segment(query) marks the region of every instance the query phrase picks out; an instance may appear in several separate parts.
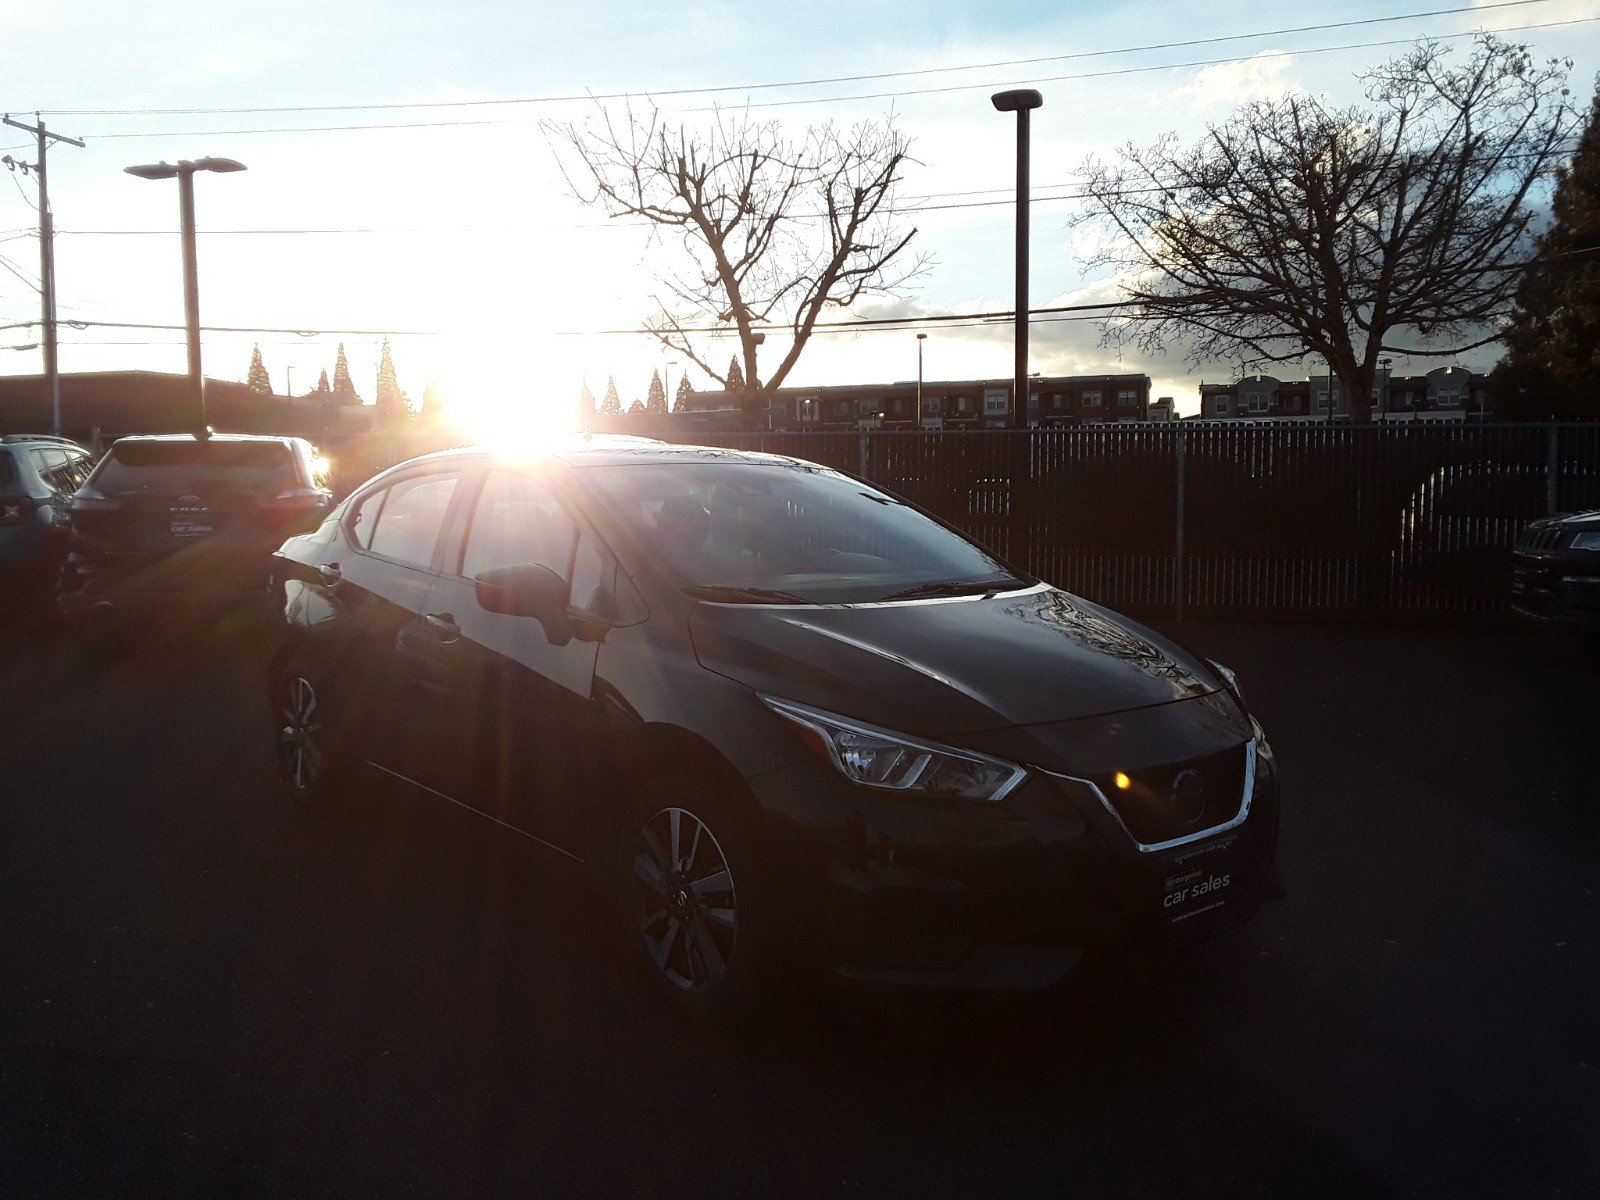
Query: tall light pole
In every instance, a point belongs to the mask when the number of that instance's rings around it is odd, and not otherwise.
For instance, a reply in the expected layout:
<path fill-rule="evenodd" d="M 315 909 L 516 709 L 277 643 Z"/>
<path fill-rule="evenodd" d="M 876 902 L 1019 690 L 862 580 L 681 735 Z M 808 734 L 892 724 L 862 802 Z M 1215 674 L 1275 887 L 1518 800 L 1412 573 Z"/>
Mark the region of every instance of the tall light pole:
<path fill-rule="evenodd" d="M 1042 106 L 1042 94 L 1035 89 L 1017 89 L 994 94 L 991 99 L 995 109 L 1002 112 L 1013 111 L 1017 114 L 1015 281 L 1014 386 L 1014 428 L 1026 424 L 1028 343 L 1028 305 L 1030 158 L 1030 111 Z"/>
<path fill-rule="evenodd" d="M 916 417 L 919 425 L 924 418 L 923 403 L 923 344 L 927 338 L 927 333 L 917 333 L 918 367 L 916 401 Z"/>
<path fill-rule="evenodd" d="M 243 164 L 231 159 L 206 157 L 196 160 L 181 160 L 175 165 L 164 162 L 126 167 L 124 172 L 146 179 L 156 180 L 176 177 L 179 182 L 188 372 L 192 412 L 196 415 L 196 436 L 204 436 L 207 428 L 204 402 L 199 329 L 199 311 L 193 176 L 198 171 L 229 173 L 247 169 Z"/>

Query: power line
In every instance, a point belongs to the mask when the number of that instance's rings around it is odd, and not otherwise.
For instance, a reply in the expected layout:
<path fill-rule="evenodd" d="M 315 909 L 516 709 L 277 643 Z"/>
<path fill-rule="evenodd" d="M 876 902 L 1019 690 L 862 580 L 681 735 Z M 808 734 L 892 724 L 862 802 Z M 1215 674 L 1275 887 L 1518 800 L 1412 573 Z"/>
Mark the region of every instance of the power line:
<path fill-rule="evenodd" d="M 746 92 L 948 74 L 956 72 L 1022 66 L 1218 44 L 1255 39 L 1393 23 L 1449 15 L 1484 12 L 1547 3 L 1551 0 L 1503 0 L 1497 3 L 1462 6 L 1201 38 L 1020 59 L 790 81 L 716 85 L 637 92 L 573 93 L 519 98 L 226 108 L 219 107 L 47 110 L 51 115 L 96 116 L 201 115 L 239 115 L 312 112 L 348 112 L 452 109 L 612 100 L 639 97 L 670 97 L 728 92 Z"/>
<path fill-rule="evenodd" d="M 366 227 L 274 228 L 197 230 L 202 236 L 365 235 L 484 235 L 502 233 L 513 226 L 502 224 L 476 227 Z M 1185 185 L 1172 183 L 1090 192 L 1078 191 L 1052 195 L 1033 194 L 1030 202 L 1039 203 L 1154 194 L 1182 189 Z M 885 215 L 910 216 L 927 212 L 1014 206 L 1013 195 L 999 199 L 937 204 L 912 203 L 883 210 Z M 613 221 L 537 225 L 519 224 L 514 228 L 525 231 L 645 229 L 658 228 L 654 221 Z M 174 236 L 173 229 L 56 229 L 60 236 Z M 1504 162 L 1551 157 L 1577 149 L 1577 144 L 1549 151 L 1501 155 L 1497 161 Z M 928 193 L 916 200 L 1011 191 L 1008 187 L 943 193 Z M 794 219 L 826 219 L 827 213 L 796 213 L 787 215 Z M 1075 187 L 1069 182 L 1039 186 L 1045 190 Z M 33 236 L 25 231 L 16 236 Z"/>
<path fill-rule="evenodd" d="M 1167 64 L 1109 69 L 1101 71 L 1031 78 L 1001 83 L 992 82 L 875 93 L 855 94 L 760 102 L 744 106 L 753 109 L 860 100 L 889 99 L 1070 81 L 1077 81 L 1192 68 L 1199 68 L 1266 59 L 1299 57 L 1363 49 L 1385 48 L 1413 44 L 1415 39 L 1389 39 L 1376 41 L 1307 48 L 1290 51 L 1261 51 L 1245 60 L 1231 57 Z M 1509 27 L 1497 31 L 1503 33 L 1524 32 L 1598 22 L 1599 16 Z M 1428 35 L 1434 41 L 1446 41 L 1478 36 L 1478 30 L 1461 33 Z M 693 112 L 713 111 L 703 108 L 687 110 Z"/>
<path fill-rule="evenodd" d="M 1410 45 L 1415 39 L 1389 39 L 1376 41 L 1346 43 L 1287 51 L 1261 51 L 1247 59 L 1228 57 L 1029 78 L 1004 82 L 993 81 L 874 93 L 861 93 L 760 102 L 741 106 L 752 109 L 863 100 L 890 99 L 968 91 L 982 91 L 1033 84 L 1091 80 L 1112 77 L 1224 65 L 1231 63 Z M 486 119 L 224 129 L 197 129 L 108 133 L 96 135 L 100 140 L 214 136 L 246 136 L 293 133 L 372 132 L 501 125 L 523 123 L 520 118 L 490 118 Z M 1507 27 L 1497 32 L 1515 33 L 1589 24 L 1600 20 L 1600 16 Z M 1476 30 L 1460 33 L 1425 35 L 1439 42 L 1478 36 Z M 591 97 L 595 100 L 629 98 L 625 92 Z M 715 111 L 714 107 L 681 110 L 690 113 Z M 1549 0 L 1509 0 L 1513 3 L 1545 2 Z M 667 93 L 640 94 L 661 96 Z M 565 99 L 590 99 L 586 96 Z M 220 116 L 228 110 L 217 110 Z"/>

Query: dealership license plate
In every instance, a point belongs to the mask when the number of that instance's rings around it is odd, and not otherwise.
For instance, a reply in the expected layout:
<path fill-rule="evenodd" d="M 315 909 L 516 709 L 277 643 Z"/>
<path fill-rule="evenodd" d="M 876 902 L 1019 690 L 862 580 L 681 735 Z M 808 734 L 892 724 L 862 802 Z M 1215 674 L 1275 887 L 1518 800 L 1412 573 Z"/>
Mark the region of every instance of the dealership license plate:
<path fill-rule="evenodd" d="M 176 537 L 195 537 L 208 535 L 213 532 L 209 510 L 201 510 L 173 511 L 170 521 L 170 533 Z"/>
<path fill-rule="evenodd" d="M 1160 905 L 1164 916 L 1175 924 L 1214 911 L 1224 905 L 1239 882 L 1229 860 L 1228 852 L 1234 844 L 1234 838 L 1225 839 L 1199 846 L 1175 858 L 1166 868 L 1161 879 Z"/>

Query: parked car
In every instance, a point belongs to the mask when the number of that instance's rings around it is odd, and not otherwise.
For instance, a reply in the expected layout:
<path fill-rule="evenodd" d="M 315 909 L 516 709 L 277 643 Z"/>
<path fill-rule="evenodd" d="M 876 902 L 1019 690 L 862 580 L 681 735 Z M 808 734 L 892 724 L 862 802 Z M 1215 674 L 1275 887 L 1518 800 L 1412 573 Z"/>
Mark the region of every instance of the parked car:
<path fill-rule="evenodd" d="M 1396 564 L 1399 583 L 1441 586 L 1464 595 L 1482 592 L 1484 579 L 1498 580 L 1489 594 L 1503 597 L 1511 566 L 1511 548 L 1521 527 L 1549 512 L 1550 484 L 1544 465 L 1472 462 L 1437 468 L 1415 490 L 1401 513 Z M 1593 478 L 1584 467 L 1569 467 L 1561 471 L 1556 483 L 1562 489 L 1583 486 Z"/>
<path fill-rule="evenodd" d="M 130 436 L 117 440 L 73 497 L 70 509 L 70 549 L 57 593 L 61 611 L 79 627 L 121 617 L 162 614 L 185 616 L 214 614 L 250 595 L 264 595 L 274 551 L 286 537 L 316 527 L 331 506 L 331 495 L 316 473 L 314 447 L 302 438 L 231 434 Z"/>
<path fill-rule="evenodd" d="M 920 510 L 858 479 L 790 457 L 593 438 L 530 460 L 476 449 L 439 452 L 390 469 L 359 488 L 315 530 L 282 545 L 285 639 L 270 676 L 283 786 L 302 805 L 337 803 L 370 776 L 469 808 L 584 867 L 623 903 L 640 967 L 664 995 L 690 1010 L 738 1008 L 767 968 L 824 970 L 851 980 L 1042 988 L 1109 948 L 1183 941 L 1244 919 L 1273 894 L 1279 799 L 1272 754 L 1230 673 L 1149 630 L 1029 576 Z"/>
<path fill-rule="evenodd" d="M 66 552 L 67 518 L 70 498 L 91 471 L 94 461 L 84 449 L 68 439 L 49 435 L 6 435 L 0 438 L 0 596 L 10 613 L 48 600 Z"/>
<path fill-rule="evenodd" d="M 1515 544 L 1511 587 L 1513 608 L 1525 616 L 1554 625 L 1600 629 L 1600 510 L 1548 517 L 1530 522 Z"/>

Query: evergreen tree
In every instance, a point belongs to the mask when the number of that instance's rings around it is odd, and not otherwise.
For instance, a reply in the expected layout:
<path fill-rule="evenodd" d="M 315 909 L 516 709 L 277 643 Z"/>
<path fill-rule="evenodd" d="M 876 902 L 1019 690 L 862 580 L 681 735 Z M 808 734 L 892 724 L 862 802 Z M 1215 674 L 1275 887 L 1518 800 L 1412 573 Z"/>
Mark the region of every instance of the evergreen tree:
<path fill-rule="evenodd" d="M 251 361 L 247 378 L 247 386 L 253 392 L 264 395 L 272 395 L 272 387 L 269 375 L 264 365 L 258 343 L 253 348 Z"/>
<path fill-rule="evenodd" d="M 332 388 L 332 402 L 340 405 L 361 403 L 360 398 L 353 385 L 343 342 L 338 345 Z"/>
<path fill-rule="evenodd" d="M 332 403 L 332 395 L 325 367 L 320 373 L 318 382 L 312 393 L 325 403 Z"/>
<path fill-rule="evenodd" d="M 428 381 L 418 409 L 419 415 L 425 413 L 431 416 L 438 416 L 443 406 L 443 396 L 435 380 L 430 377 Z"/>
<path fill-rule="evenodd" d="M 644 410 L 651 413 L 666 414 L 668 410 L 667 405 L 665 391 L 659 371 L 653 371 L 652 379 L 648 391 L 646 400 L 643 406 Z"/>
<path fill-rule="evenodd" d="M 392 360 L 389 342 L 386 337 L 382 344 L 379 367 L 377 373 L 375 403 L 382 413 L 387 416 L 395 416 L 409 410 L 409 406 L 403 390 L 399 387 L 395 370 Z"/>
<path fill-rule="evenodd" d="M 576 414 L 578 429 L 586 429 L 591 426 L 596 415 L 596 403 L 591 391 L 584 381 L 577 405 Z"/>
<path fill-rule="evenodd" d="M 1504 332 L 1505 356 L 1490 377 L 1490 398 L 1496 414 L 1514 420 L 1600 417 L 1600 391 L 1594 382 L 1600 369 L 1600 93 L 1598 89 L 1572 161 L 1559 172 L 1552 203 L 1552 224 L 1539 239 L 1538 256 L 1519 284 L 1513 315 Z"/>
<path fill-rule="evenodd" d="M 693 391 L 686 373 L 681 379 L 676 391 L 672 412 L 681 413 L 688 411 L 689 398 Z"/>
<path fill-rule="evenodd" d="M 608 377 L 607 389 L 599 411 L 601 416 L 615 416 L 621 414 L 622 408 L 613 378 Z"/>
<path fill-rule="evenodd" d="M 742 368 L 737 356 L 733 356 L 730 361 L 730 367 L 727 375 L 726 388 L 728 392 L 737 394 L 743 391 L 746 385 Z"/>
<path fill-rule="evenodd" d="M 644 403 L 636 398 L 629 407 L 627 411 L 628 415 L 631 416 L 642 414 L 646 411 Z"/>

